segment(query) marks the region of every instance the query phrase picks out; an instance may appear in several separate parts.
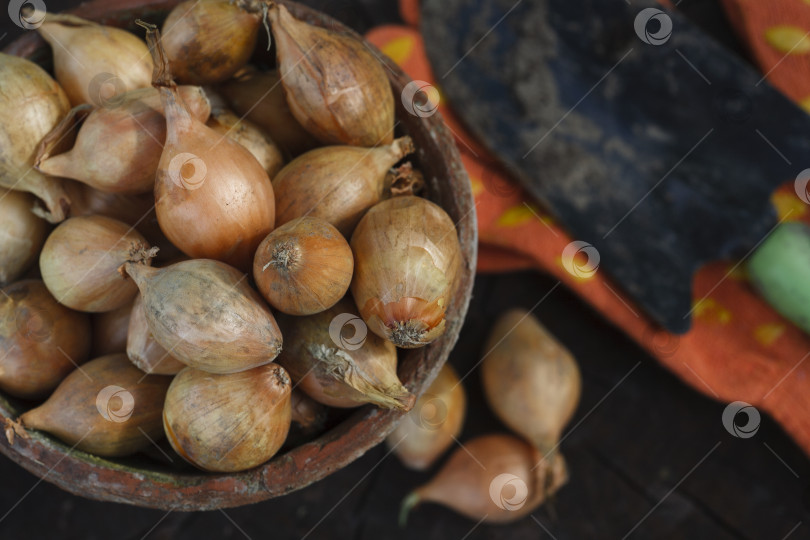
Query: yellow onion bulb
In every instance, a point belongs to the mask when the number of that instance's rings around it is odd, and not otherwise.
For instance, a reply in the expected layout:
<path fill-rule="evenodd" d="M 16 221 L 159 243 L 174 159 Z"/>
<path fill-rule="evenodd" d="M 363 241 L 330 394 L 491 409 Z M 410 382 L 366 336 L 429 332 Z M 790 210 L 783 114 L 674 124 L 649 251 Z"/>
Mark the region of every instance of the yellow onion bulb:
<path fill-rule="evenodd" d="M 23 280 L 4 287 L 0 296 L 0 389 L 9 394 L 23 399 L 38 399 L 44 397 L 52 390 L 78 365 L 87 360 L 91 346 L 91 326 L 89 316 L 58 304 L 40 280 Z"/>
<path fill-rule="evenodd" d="M 239 374 L 212 374 L 187 367 L 175 377 L 167 393 L 163 415 L 165 433 L 174 450 L 191 464 L 203 470 L 217 472 L 235 472 L 253 468 L 269 460 L 282 446 L 289 430 L 291 419 L 291 381 L 285 370 L 279 365 L 271 363 Z"/>
<path fill-rule="evenodd" d="M 272 184 L 261 165 L 245 147 L 230 138 L 213 130 L 192 116 L 184 105 L 171 76 L 168 59 L 162 46 L 159 31 L 153 26 L 139 21 L 146 29 L 155 65 L 153 85 L 160 91 L 167 123 L 167 137 L 158 167 L 155 187 L 156 211 L 161 230 L 172 243 L 190 257 L 216 259 L 245 270 L 251 267 L 256 247 L 274 227 L 275 207 Z"/>
<path fill-rule="evenodd" d="M 169 375 L 177 374 L 186 366 L 175 358 L 155 340 L 149 328 L 142 296 L 138 295 L 130 309 L 130 313 L 124 345 L 127 355 L 134 365 L 146 373 L 152 374 Z"/>
<path fill-rule="evenodd" d="M 273 315 L 259 294 L 251 287 L 241 272 L 219 261 L 203 259 L 194 259 L 173 264 L 163 268 L 155 268 L 139 264 L 125 264 L 125 270 L 140 289 L 148 326 L 154 339 L 176 359 L 192 367 L 215 373 L 232 373 L 246 370 L 271 362 L 282 349 L 282 336 Z"/>
<path fill-rule="evenodd" d="M 381 200 L 390 196 L 392 177 L 387 174 L 396 163 L 414 150 L 411 138 L 406 136 L 395 140 L 392 144 L 371 149 L 341 145 L 318 148 L 301 155 L 282 168 L 273 180 L 274 192 L 276 197 L 277 225 L 282 225 L 294 219 L 304 216 L 321 218 L 334 226 L 348 238 L 366 211 Z"/>
<path fill-rule="evenodd" d="M 146 375 L 131 364 L 123 353 L 100 357 L 88 362 L 68 375 L 43 404 L 24 413 L 20 418 L 21 425 L 27 429 L 36 429 L 50 433 L 72 447 L 98 456 L 113 457 L 129 455 L 149 447 L 162 437 L 162 422 L 161 415 L 166 394 L 172 379 L 164 376 Z"/>
<path fill-rule="evenodd" d="M 117 96 L 133 89 L 148 87 L 151 81 L 152 66 L 146 44 L 136 36 L 122 29 L 101 25 L 72 15 L 48 13 L 38 30 L 41 36 L 50 44 L 53 51 L 55 76 L 64 89 L 72 105 L 89 104 L 101 107 L 114 102 Z"/>
<path fill-rule="evenodd" d="M 137 285 L 120 270 L 125 263 L 131 262 L 137 265 L 148 264 L 155 252 L 141 234 L 125 223 L 101 216 L 88 216 L 68 219 L 57 227 L 46 240 L 39 261 L 43 280 L 48 289 L 60 303 L 76 310 L 88 312 L 104 312 L 114 310 L 131 302 L 137 293 Z"/>
<path fill-rule="evenodd" d="M 248 120 L 239 117 L 227 109 L 216 109 L 207 123 L 214 131 L 229 137 L 246 148 L 256 158 L 271 180 L 284 165 L 282 153 L 276 145 L 259 127 Z"/>
<path fill-rule="evenodd" d="M 48 224 L 32 212 L 34 204 L 34 198 L 27 193 L 0 188 L 0 285 L 12 282 L 25 272 L 37 259 L 49 230 Z"/>
<path fill-rule="evenodd" d="M 328 409 L 323 405 L 314 400 L 302 391 L 294 388 L 291 394 L 291 421 L 302 435 L 314 433 L 323 428 L 326 418 Z"/>
<path fill-rule="evenodd" d="M 188 0 L 175 5 L 163 25 L 163 42 L 171 62 L 171 71 L 179 82 L 193 84 L 214 84 L 228 79 L 246 64 L 255 47 L 260 25 L 259 13 L 249 11 L 241 6 L 227 0 Z"/>
<path fill-rule="evenodd" d="M 357 38 L 314 26 L 293 17 L 282 4 L 273 4 L 268 13 L 277 50 L 278 65 L 290 110 L 301 125 L 321 141 L 328 144 L 342 144 L 367 147 L 392 143 L 394 131 L 394 97 L 385 69 L 378 58 Z"/>
<path fill-rule="evenodd" d="M 68 213 L 70 201 L 63 188 L 61 179 L 49 177 L 33 169 L 37 148 L 41 140 L 54 129 L 71 108 L 64 91 L 45 70 L 28 60 L 0 52 L 0 186 L 11 189 L 30 192 L 43 201 L 45 208 L 37 211 L 40 215 L 54 224 L 64 220 Z"/>
<path fill-rule="evenodd" d="M 556 450 L 565 425 L 571 420 L 579 402 L 581 390 L 581 378 L 578 366 L 572 354 L 531 314 L 523 310 L 515 309 L 500 316 L 495 323 L 486 344 L 487 355 L 482 359 L 481 372 L 484 392 L 491 409 L 505 424 L 532 444 L 545 455 Z"/>
<path fill-rule="evenodd" d="M 285 339 L 285 346 L 277 360 L 288 371 L 298 387 L 313 399 L 330 407 L 349 408 L 369 403 L 388 409 L 409 410 L 414 406 L 415 397 L 401 382 L 397 375 L 397 349 L 388 341 L 368 333 L 365 325 L 358 315 L 352 299 L 347 296 L 327 311 L 304 317 L 278 316 Z"/>
<path fill-rule="evenodd" d="M 284 313 L 295 315 L 309 315 L 329 309 L 344 296 L 352 279 L 353 263 L 352 251 L 347 242 L 337 229 L 325 221 L 311 217 L 303 217 L 292 221 L 270 233 L 259 246 L 254 259 L 253 272 L 257 287 L 266 300 L 275 308 Z"/>
<path fill-rule="evenodd" d="M 433 382 L 417 401 L 414 407 L 399 423 L 396 428 L 386 439 L 387 444 L 402 462 L 411 469 L 422 470 L 429 468 L 446 450 L 452 446 L 460 435 L 462 429 L 466 411 L 466 393 L 455 371 L 449 364 L 445 364 Z"/>
<path fill-rule="evenodd" d="M 544 459 L 542 454 L 525 441 L 512 435 L 489 434 L 466 441 L 457 448 L 432 479 L 412 492 L 403 502 L 400 513 L 400 524 L 404 525 L 410 510 L 423 502 L 439 503 L 477 522 L 496 523 L 510 523 L 528 515 L 561 488 L 568 480 L 567 466 L 562 454 L 557 453 L 550 459 Z"/>
<path fill-rule="evenodd" d="M 461 253 L 456 229 L 450 217 L 436 204 L 416 196 L 400 196 L 381 202 L 368 211 L 356 228 L 351 240 L 351 246 L 355 256 L 355 270 L 351 290 L 360 313 L 370 330 L 401 348 L 417 348 L 432 342 L 444 333 L 447 322 L 447 308 L 455 288 L 457 274 L 461 263 Z"/>
<path fill-rule="evenodd" d="M 152 87 L 133 90 L 116 97 L 114 104 L 94 109 L 86 118 L 79 129 L 73 147 L 66 152 L 51 156 L 41 156 L 36 169 L 51 176 L 74 179 L 103 192 L 130 194 L 153 193 L 156 174 L 166 136 L 166 122 L 159 92 Z M 206 122 L 210 113 L 210 104 L 201 87 L 183 86 L 177 89 L 192 116 Z"/>
<path fill-rule="evenodd" d="M 92 340 L 93 344 L 92 349 L 92 356 L 97 357 L 125 352 L 130 315 L 132 311 L 131 303 L 127 303 L 117 309 L 101 313 L 97 313 L 92 316 Z"/>
<path fill-rule="evenodd" d="M 318 142 L 309 132 L 305 130 L 291 112 L 287 103 L 277 70 L 262 72 L 251 69 L 246 69 L 235 77 L 223 83 L 217 87 L 230 106 L 239 116 L 252 122 L 265 131 L 287 156 L 296 156 L 317 146 Z"/>

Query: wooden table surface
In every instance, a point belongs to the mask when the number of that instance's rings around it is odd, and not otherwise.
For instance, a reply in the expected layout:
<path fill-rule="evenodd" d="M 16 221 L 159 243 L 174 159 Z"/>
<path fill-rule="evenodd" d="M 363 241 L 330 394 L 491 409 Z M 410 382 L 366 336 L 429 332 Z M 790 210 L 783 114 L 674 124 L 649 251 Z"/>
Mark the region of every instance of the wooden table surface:
<path fill-rule="evenodd" d="M 0 539 L 149 539 L 250 538 L 433 539 L 628 538 L 751 539 L 810 538 L 810 467 L 807 459 L 770 418 L 763 416 L 759 430 L 751 439 L 734 438 L 720 422 L 724 406 L 685 386 L 553 279 L 531 271 L 478 278 L 467 322 L 450 362 L 465 378 L 469 407 L 461 443 L 478 434 L 506 431 L 483 404 L 479 373 L 474 369 L 490 326 L 500 313 L 514 306 L 530 308 L 546 295 L 534 312 L 575 354 L 583 373 L 583 399 L 560 447 L 568 462 L 572 478 L 554 499 L 527 518 L 508 526 L 481 525 L 432 504 L 415 509 L 405 530 L 396 525 L 399 501 L 414 487 L 430 478 L 432 472 L 416 473 L 403 468 L 384 446 L 375 448 L 358 461 L 316 485 L 282 498 L 243 508 L 203 513 L 168 513 L 86 500 L 66 493 L 20 469 L 10 461 L 0 457 Z M 392 0 L 358 0 L 357 6 L 325 1 L 307 2 L 335 14 L 361 31 L 376 23 L 398 21 Z M 681 8 L 731 47 L 737 47 L 715 2 L 684 1 Z M 5 17 L 0 17 L 0 48 L 18 34 Z M 60 10 L 73 3 L 48 1 L 49 10 Z"/>

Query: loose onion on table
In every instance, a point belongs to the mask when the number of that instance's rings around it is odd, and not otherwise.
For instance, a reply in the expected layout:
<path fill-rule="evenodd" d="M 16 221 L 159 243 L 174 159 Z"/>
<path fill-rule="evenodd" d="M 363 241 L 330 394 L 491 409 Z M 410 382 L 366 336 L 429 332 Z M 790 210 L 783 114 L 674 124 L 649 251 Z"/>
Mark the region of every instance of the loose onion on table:
<path fill-rule="evenodd" d="M 173 264 L 164 268 L 156 268 L 127 262 L 125 269 L 139 289 L 142 296 L 148 326 L 155 340 L 175 358 L 189 366 L 215 373 L 230 373 L 242 371 L 271 362 L 279 353 L 282 347 L 282 335 L 271 312 L 257 292 L 248 285 L 244 275 L 234 268 L 218 261 L 203 259 L 196 259 Z"/>
<path fill-rule="evenodd" d="M 351 246 L 355 256 L 355 272 L 351 286 L 353 296 L 364 321 L 374 333 L 403 348 L 414 348 L 424 346 L 440 337 L 445 331 L 447 306 L 454 291 L 456 278 L 461 262 L 461 254 L 455 226 L 449 216 L 438 206 L 425 199 L 413 196 L 400 196 L 381 202 L 368 211 L 358 225 L 351 239 Z"/>
<path fill-rule="evenodd" d="M 134 35 L 124 30 L 95 23 L 73 15 L 48 13 L 38 29 L 41 36 L 50 44 L 53 51 L 55 76 L 64 89 L 72 105 L 90 104 L 101 106 L 114 102 L 116 96 L 125 92 L 150 85 L 152 68 L 146 44 Z"/>
<path fill-rule="evenodd" d="M 411 469 L 422 470 L 427 469 L 452 445 L 460 434 L 466 411 L 466 395 L 455 371 L 449 364 L 445 364 L 432 384 L 418 399 L 415 406 L 400 422 L 397 427 L 386 439 L 387 444 L 404 464 Z"/>
<path fill-rule="evenodd" d="M 267 461 L 280 449 L 287 435 L 291 420 L 291 382 L 289 376 L 281 366 L 272 363 L 240 373 L 232 374 L 213 374 L 187 367 L 174 378 L 167 394 L 163 416 L 165 433 L 174 450 L 191 464 L 203 470 L 218 472 L 234 472 L 250 469 Z"/>
<path fill-rule="evenodd" d="M 72 447 L 101 456 L 110 457 L 129 455 L 149 446 L 163 435 L 161 413 L 171 378 L 153 375 L 146 375 L 131 364 L 123 353 L 97 358 L 74 370 L 57 388 L 45 403 L 24 413 L 20 418 L 19 422 L 23 428 L 42 430 L 50 433 Z"/>
<path fill-rule="evenodd" d="M 313 26 L 292 16 L 282 4 L 272 4 L 268 12 L 276 47 L 279 70 L 290 110 L 301 125 L 324 143 L 360 146 L 371 146 L 391 144 L 394 133 L 394 97 L 385 69 L 375 55 L 358 39 L 323 28 Z"/>
<path fill-rule="evenodd" d="M 318 141 L 301 126 L 290 110 L 286 100 L 278 71 L 261 72 L 251 68 L 238 73 L 235 78 L 225 82 L 217 87 L 233 110 L 241 117 L 245 118 L 263 129 L 278 146 L 289 156 L 296 156 L 319 145 Z"/>
<path fill-rule="evenodd" d="M 321 218 L 333 225 L 348 238 L 367 210 L 384 198 L 390 197 L 393 177 L 386 174 L 391 167 L 414 150 L 412 140 L 406 136 L 396 140 L 390 145 L 371 149 L 346 146 L 332 146 L 315 149 L 300 156 L 282 168 L 273 180 L 274 192 L 276 196 L 277 225 L 282 225 L 298 217 L 308 216 Z"/>
<path fill-rule="evenodd" d="M 101 191 L 128 194 L 153 192 L 156 174 L 166 136 L 166 122 L 159 92 L 152 87 L 133 90 L 117 96 L 115 105 L 96 108 L 89 113 L 79 129 L 73 147 L 65 153 L 53 155 L 45 148 L 37 159 L 36 169 L 47 175 L 74 179 Z M 178 93 L 193 117 L 204 122 L 209 118 L 210 104 L 202 88 L 190 86 L 178 87 Z M 50 136 L 59 139 L 65 131 L 72 129 L 70 119 L 65 119 Z"/>
<path fill-rule="evenodd" d="M 250 268 L 256 248 L 274 226 L 275 208 L 272 184 L 262 166 L 242 145 L 218 133 L 191 116 L 181 100 L 169 69 L 169 62 L 156 27 L 139 21 L 147 30 L 147 40 L 150 45 L 155 65 L 153 84 L 160 91 L 167 123 L 167 137 L 158 168 L 155 189 L 157 217 L 161 228 L 170 241 L 190 257 L 218 259 L 244 270 Z"/>
<path fill-rule="evenodd" d="M 581 378 L 578 366 L 570 352 L 562 345 L 528 312 L 516 309 L 508 312 L 497 319 L 485 347 L 486 352 L 480 368 L 485 394 L 490 407 L 505 424 L 530 442 L 545 455 L 555 451 L 563 429 L 573 415 L 579 402 L 581 387 Z"/>
<path fill-rule="evenodd" d="M 496 523 L 509 523 L 528 515 L 558 490 L 568 479 L 566 466 L 561 454 L 555 454 L 553 460 L 545 460 L 539 452 L 526 442 L 511 435 L 485 435 L 463 443 L 463 447 L 457 448 L 440 470 L 429 482 L 413 491 L 403 502 L 400 515 L 400 523 L 404 524 L 411 509 L 424 502 L 438 503 L 448 507 L 477 522 Z"/>
<path fill-rule="evenodd" d="M 60 303 L 77 310 L 89 312 L 102 312 L 114 310 L 131 302 L 137 292 L 137 286 L 120 271 L 125 262 L 136 266 L 148 264 L 156 252 L 140 234 L 127 224 L 103 216 L 72 217 L 58 226 L 47 239 L 40 256 L 40 269 L 43 280 L 48 289 Z"/>
<path fill-rule="evenodd" d="M 328 406 L 346 408 L 371 403 L 386 408 L 409 410 L 413 407 L 416 398 L 402 384 L 397 377 L 397 359 L 396 350 L 392 344 L 372 334 L 367 334 L 365 325 L 359 317 L 352 301 L 347 297 L 328 310 L 306 317 L 278 316 L 286 344 L 276 361 L 286 368 L 298 386 L 313 399 Z"/>
<path fill-rule="evenodd" d="M 259 2 L 216 0 L 187 0 L 176 5 L 163 23 L 164 45 L 171 62 L 171 70 L 179 82 L 194 84 L 212 84 L 226 80 L 246 64 L 255 47 L 261 20 Z"/>
<path fill-rule="evenodd" d="M 312 217 L 304 217 L 292 221 L 274 230 L 260 244 L 254 259 L 253 273 L 258 289 L 269 303 L 281 312 L 293 315 L 309 315 L 323 311 L 331 307 L 345 295 L 351 282 L 353 269 L 353 257 L 351 249 L 341 233 L 326 221 Z"/>
<path fill-rule="evenodd" d="M 48 224 L 32 212 L 35 200 L 31 195 L 20 191 L 16 191 L 0 188 L 0 285 L 8 284 L 22 275 L 37 259 L 49 231 Z"/>
<path fill-rule="evenodd" d="M 55 224 L 64 220 L 68 213 L 70 201 L 64 190 L 61 179 L 51 178 L 33 169 L 36 150 L 40 142 L 61 120 L 67 113 L 70 107 L 67 97 L 62 89 L 45 70 L 28 60 L 0 52 L 0 187 L 29 192 L 40 198 L 46 207 L 37 211 L 38 215 Z"/>
<path fill-rule="evenodd" d="M 64 379 L 77 365 L 87 360 L 91 345 L 91 325 L 88 315 L 74 311 L 57 303 L 40 280 L 23 280 L 3 288 L 0 297 L 0 389 L 16 397 L 27 399 L 36 399 L 44 397 Z"/>

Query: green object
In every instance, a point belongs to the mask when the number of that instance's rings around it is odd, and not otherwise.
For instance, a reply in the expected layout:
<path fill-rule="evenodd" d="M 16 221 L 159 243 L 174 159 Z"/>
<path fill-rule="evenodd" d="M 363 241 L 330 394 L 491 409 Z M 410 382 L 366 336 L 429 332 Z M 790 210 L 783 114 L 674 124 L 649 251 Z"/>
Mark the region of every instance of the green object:
<path fill-rule="evenodd" d="M 748 274 L 753 285 L 775 310 L 806 332 L 810 334 L 810 227 L 797 221 L 779 225 L 754 253 L 747 265 Z"/>
<path fill-rule="evenodd" d="M 413 508 L 420 504 L 421 500 L 419 494 L 415 492 L 412 492 L 402 501 L 399 514 L 399 524 L 401 528 L 405 528 L 407 524 L 407 520 L 410 512 Z"/>

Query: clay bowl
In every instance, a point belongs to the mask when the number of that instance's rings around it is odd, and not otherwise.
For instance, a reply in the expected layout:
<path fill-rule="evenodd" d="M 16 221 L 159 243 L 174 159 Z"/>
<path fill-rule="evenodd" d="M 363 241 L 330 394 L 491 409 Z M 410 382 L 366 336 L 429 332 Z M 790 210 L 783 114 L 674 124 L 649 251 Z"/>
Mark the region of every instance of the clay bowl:
<path fill-rule="evenodd" d="M 113 460 L 100 458 L 75 450 L 48 435 L 32 431 L 28 439 L 16 438 L 13 446 L 0 436 L 0 451 L 32 473 L 72 493 L 95 499 L 170 510 L 204 510 L 240 506 L 279 496 L 304 487 L 347 465 L 384 440 L 401 417 L 401 413 L 366 406 L 355 410 L 345 419 L 317 439 L 279 455 L 256 469 L 236 474 L 207 474 L 187 469 L 181 471 L 143 457 Z M 457 339 L 470 299 L 475 267 L 477 234 L 473 199 L 468 179 L 451 135 L 438 114 L 423 118 L 408 114 L 398 97 L 410 80 L 396 65 L 386 59 L 387 69 L 397 102 L 398 130 L 411 136 L 418 150 L 416 161 L 424 173 L 428 186 L 427 197 L 443 207 L 456 223 L 464 257 L 457 290 L 448 307 L 448 329 L 441 339 L 422 349 L 400 351 L 399 376 L 412 392 L 420 394 L 428 387 L 446 360 Z M 127 28 L 141 35 L 134 25 L 136 17 L 159 22 L 179 0 L 98 0 L 80 5 L 73 13 L 103 23 Z M 32 31 L 6 47 L 5 52 L 27 57 L 48 67 L 51 56 L 49 47 Z M 311 23 L 350 33 L 348 29 L 329 17 L 299 4 L 282 1 L 294 15 Z M 0 420 L 15 418 L 29 406 L 0 394 Z"/>

